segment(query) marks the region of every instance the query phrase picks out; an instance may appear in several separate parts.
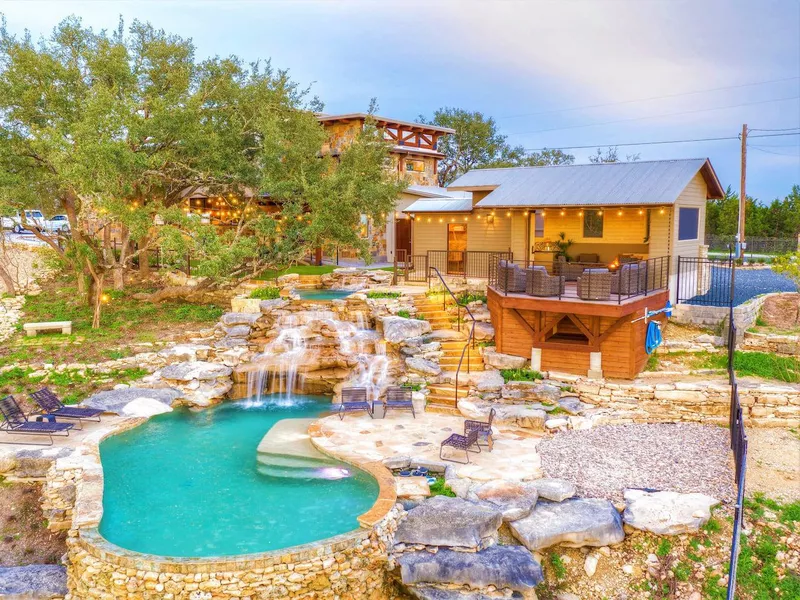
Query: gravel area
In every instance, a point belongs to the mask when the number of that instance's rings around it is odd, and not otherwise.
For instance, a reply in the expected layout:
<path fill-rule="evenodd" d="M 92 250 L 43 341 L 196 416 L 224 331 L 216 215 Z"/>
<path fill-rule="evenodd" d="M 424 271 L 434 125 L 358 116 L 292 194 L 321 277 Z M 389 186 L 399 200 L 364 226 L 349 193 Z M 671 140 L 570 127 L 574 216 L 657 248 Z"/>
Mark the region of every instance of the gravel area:
<path fill-rule="evenodd" d="M 792 292 L 797 291 L 797 285 L 785 276 L 778 274 L 767 268 L 759 269 L 736 269 L 735 278 L 734 304 L 739 305 L 759 295 L 774 292 Z M 712 267 L 712 287 L 706 294 L 697 296 L 689 300 L 687 304 L 705 304 L 716 298 L 727 298 L 728 291 L 729 269 L 722 267 Z"/>
<path fill-rule="evenodd" d="M 690 424 L 633 424 L 603 426 L 587 430 L 561 432 L 550 439 L 542 440 L 537 447 L 546 476 L 566 479 L 576 484 L 579 496 L 604 498 L 621 502 L 625 488 L 643 488 L 687 493 L 696 492 L 707 494 L 727 503 L 736 497 L 727 430 L 719 427 Z"/>

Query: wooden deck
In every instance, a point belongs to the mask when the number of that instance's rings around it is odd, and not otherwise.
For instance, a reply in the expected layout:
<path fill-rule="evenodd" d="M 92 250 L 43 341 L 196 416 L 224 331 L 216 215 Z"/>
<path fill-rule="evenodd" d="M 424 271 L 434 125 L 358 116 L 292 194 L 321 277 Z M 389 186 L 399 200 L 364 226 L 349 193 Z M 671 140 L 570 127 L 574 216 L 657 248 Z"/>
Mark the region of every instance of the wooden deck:
<path fill-rule="evenodd" d="M 633 379 L 643 368 L 648 358 L 644 346 L 646 327 L 644 321 L 632 322 L 643 314 L 646 307 L 652 310 L 664 307 L 669 295 L 667 290 L 661 290 L 641 296 L 603 301 L 585 301 L 578 298 L 568 283 L 567 292 L 561 299 L 533 297 L 525 294 L 501 294 L 491 287 L 488 290 L 488 305 L 494 326 L 497 351 L 531 359 L 533 368 L 584 375 Z"/>

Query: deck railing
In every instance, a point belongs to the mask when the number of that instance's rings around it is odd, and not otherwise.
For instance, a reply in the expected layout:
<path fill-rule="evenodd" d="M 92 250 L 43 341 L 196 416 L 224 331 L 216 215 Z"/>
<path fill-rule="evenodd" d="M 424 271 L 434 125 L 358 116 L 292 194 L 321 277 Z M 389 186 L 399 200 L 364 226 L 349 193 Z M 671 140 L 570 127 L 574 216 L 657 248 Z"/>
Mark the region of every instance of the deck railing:
<path fill-rule="evenodd" d="M 626 300 L 666 289 L 669 285 L 671 257 L 665 256 L 641 260 L 628 261 L 612 267 L 604 263 L 571 262 L 561 261 L 509 261 L 498 257 L 490 271 L 489 286 L 502 295 L 519 294 L 541 298 L 592 301 L 612 301 L 621 303 Z"/>

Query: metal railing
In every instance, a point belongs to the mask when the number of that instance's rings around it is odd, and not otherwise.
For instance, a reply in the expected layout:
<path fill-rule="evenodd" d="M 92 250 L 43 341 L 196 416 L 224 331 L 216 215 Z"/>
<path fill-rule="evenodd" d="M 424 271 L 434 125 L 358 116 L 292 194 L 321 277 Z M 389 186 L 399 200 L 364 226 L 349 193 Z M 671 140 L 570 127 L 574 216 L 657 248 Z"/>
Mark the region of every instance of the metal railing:
<path fill-rule="evenodd" d="M 475 319 L 468 305 L 460 303 L 458 299 L 454 294 L 437 268 L 432 266 L 430 269 L 439 279 L 443 287 L 452 298 L 458 308 L 458 320 L 459 332 L 461 323 L 460 310 L 463 307 L 470 318 L 471 324 L 468 336 L 464 347 L 461 354 L 456 372 L 454 385 L 455 389 L 454 394 L 454 400 L 457 407 L 458 399 L 458 388 L 459 376 L 465 356 L 467 357 L 467 372 L 470 373 L 470 367 L 471 349 L 474 345 L 474 339 Z M 446 309 L 446 296 L 442 293 L 443 301 L 443 309 Z"/>
<path fill-rule="evenodd" d="M 676 289 L 677 302 L 696 305 L 724 307 L 729 305 L 732 301 L 734 259 L 730 253 L 727 258 L 678 257 Z"/>
<path fill-rule="evenodd" d="M 745 255 L 754 254 L 781 254 L 800 250 L 800 241 L 796 236 L 786 238 L 764 237 L 746 237 L 746 241 L 747 247 L 745 251 Z M 705 238 L 705 244 L 709 246 L 709 250 L 717 252 L 722 251 L 728 252 L 728 247 L 736 243 L 733 235 L 716 235 L 708 234 Z"/>
<path fill-rule="evenodd" d="M 430 268 L 436 268 L 438 273 L 450 276 L 479 279 L 487 279 L 498 258 L 509 260 L 513 257 L 512 251 L 464 251 L 430 250 L 426 254 L 414 255 L 409 253 L 407 249 L 395 249 L 394 268 L 395 282 L 429 282 L 432 278 Z"/>
<path fill-rule="evenodd" d="M 406 249 L 396 249 L 394 263 L 394 285 L 398 284 L 400 281 L 407 282 L 419 282 L 424 283 L 428 281 L 428 259 L 427 255 L 410 255 Z"/>
<path fill-rule="evenodd" d="M 743 517 L 748 440 L 744 424 L 743 413 L 739 397 L 738 384 L 735 369 L 735 351 L 737 335 L 737 328 L 734 321 L 734 306 L 735 266 L 733 266 L 730 280 L 729 303 L 728 358 L 728 372 L 731 389 L 731 398 L 729 420 L 729 428 L 731 448 L 734 454 L 735 476 L 737 491 L 730 556 L 727 600 L 735 600 L 737 570 Z"/>
<path fill-rule="evenodd" d="M 611 301 L 620 304 L 626 300 L 647 295 L 666 289 L 669 285 L 671 262 L 670 255 L 642 260 L 630 260 L 611 266 L 604 263 L 553 261 L 510 261 L 498 258 L 490 271 L 489 286 L 502 295 L 517 294 L 541 298 L 589 301 Z"/>

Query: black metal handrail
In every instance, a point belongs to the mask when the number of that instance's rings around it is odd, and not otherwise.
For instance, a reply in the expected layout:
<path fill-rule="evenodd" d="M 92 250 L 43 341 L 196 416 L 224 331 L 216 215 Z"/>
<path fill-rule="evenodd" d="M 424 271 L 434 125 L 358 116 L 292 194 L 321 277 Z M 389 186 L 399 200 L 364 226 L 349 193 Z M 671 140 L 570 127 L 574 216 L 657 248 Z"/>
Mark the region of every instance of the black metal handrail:
<path fill-rule="evenodd" d="M 460 331 L 460 308 L 463 307 L 469 315 L 472 323 L 466 342 L 461 354 L 455 377 L 455 385 L 454 398 L 457 407 L 458 399 L 458 384 L 459 376 L 465 354 L 466 353 L 468 361 L 467 366 L 467 372 L 470 373 L 470 347 L 474 342 L 474 330 L 476 321 L 472 313 L 467 304 L 461 304 L 451 290 L 442 275 L 436 267 L 431 266 L 429 269 L 434 272 L 441 282 L 445 289 L 453 299 L 458 309 L 459 329 Z M 445 304 L 444 294 L 443 296 L 443 308 Z"/>

